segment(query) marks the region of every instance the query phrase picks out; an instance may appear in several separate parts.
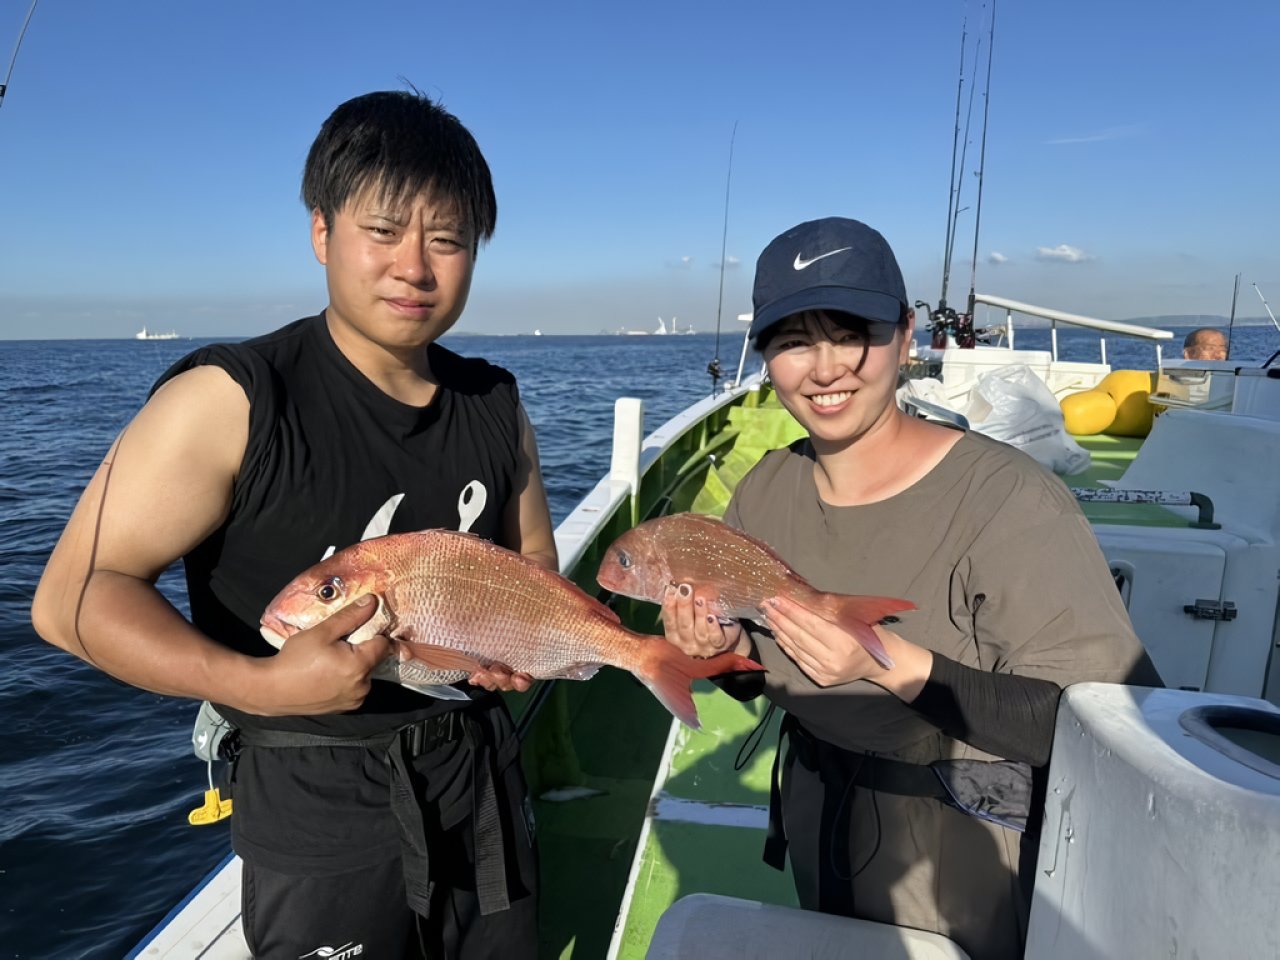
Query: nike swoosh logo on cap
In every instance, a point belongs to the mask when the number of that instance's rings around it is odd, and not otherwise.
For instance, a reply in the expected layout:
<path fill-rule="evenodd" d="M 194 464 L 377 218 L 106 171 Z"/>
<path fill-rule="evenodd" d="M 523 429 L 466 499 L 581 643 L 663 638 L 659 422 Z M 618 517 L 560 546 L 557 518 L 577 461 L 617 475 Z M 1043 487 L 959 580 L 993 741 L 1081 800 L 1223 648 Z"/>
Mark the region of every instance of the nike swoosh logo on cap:
<path fill-rule="evenodd" d="M 812 264 L 823 259 L 852 249 L 852 247 L 846 247 L 826 252 L 810 259 L 804 260 L 799 252 L 797 254 L 793 266 L 796 271 L 805 269 Z"/>

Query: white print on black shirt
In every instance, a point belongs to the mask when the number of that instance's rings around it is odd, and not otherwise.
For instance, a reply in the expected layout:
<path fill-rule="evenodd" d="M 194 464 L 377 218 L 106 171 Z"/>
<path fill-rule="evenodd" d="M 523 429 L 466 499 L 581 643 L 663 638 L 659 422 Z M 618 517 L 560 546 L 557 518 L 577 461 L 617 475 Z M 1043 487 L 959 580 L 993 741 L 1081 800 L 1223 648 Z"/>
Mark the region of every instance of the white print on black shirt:
<path fill-rule="evenodd" d="M 363 954 L 363 945 L 350 942 L 336 948 L 321 946 L 310 952 L 301 956 L 298 960 L 310 960 L 310 958 L 317 958 L 317 960 L 346 960 Z"/>
<path fill-rule="evenodd" d="M 482 514 L 487 503 L 487 490 L 481 481 L 473 480 L 466 484 L 460 493 L 457 506 L 460 532 L 469 532 L 473 524 Z M 389 531 L 393 517 L 405 494 L 399 493 L 391 497 L 374 513 L 361 536 L 362 541 L 386 535 Z M 336 547 L 331 544 L 323 554 L 321 560 L 326 559 L 335 552 Z"/>
<path fill-rule="evenodd" d="M 472 480 L 463 489 L 458 499 L 459 532 L 468 532 L 475 521 L 482 514 L 487 502 L 487 490 L 479 480 Z"/>

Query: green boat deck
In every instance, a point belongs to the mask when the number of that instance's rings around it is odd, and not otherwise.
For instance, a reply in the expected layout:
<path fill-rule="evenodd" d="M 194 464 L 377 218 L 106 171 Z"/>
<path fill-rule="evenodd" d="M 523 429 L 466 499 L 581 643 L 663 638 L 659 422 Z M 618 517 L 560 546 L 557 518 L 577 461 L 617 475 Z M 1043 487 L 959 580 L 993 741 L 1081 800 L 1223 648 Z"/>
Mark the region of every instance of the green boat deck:
<path fill-rule="evenodd" d="M 711 893 L 789 905 L 797 903 L 790 873 L 772 869 L 761 860 L 766 834 L 769 782 L 778 739 L 779 713 L 775 712 L 742 770 L 734 769 L 744 746 L 768 706 L 764 698 L 741 704 L 707 684 L 700 684 L 694 698 L 703 727 L 699 732 L 678 726 L 666 778 L 654 800 L 654 814 L 633 877 L 631 895 L 615 956 L 632 960 L 643 958 L 660 916 L 673 902 L 691 893 Z"/>
<path fill-rule="evenodd" d="M 1102 488 L 1121 478 L 1142 445 L 1142 438 L 1119 437 L 1098 435 L 1072 437 L 1091 454 L 1091 465 L 1083 473 L 1064 477 L 1064 482 L 1073 487 Z M 1114 503 L 1080 502 L 1081 509 L 1093 525 L 1128 525 L 1150 527 L 1185 527 L 1188 523 L 1183 517 L 1161 505 L 1148 503 Z"/>
<path fill-rule="evenodd" d="M 672 722 L 671 716 L 632 675 L 605 667 L 590 683 L 557 683 L 539 710 L 525 742 L 524 765 L 533 795 L 543 873 L 540 956 L 602 958 L 608 950 Z M 765 386 L 686 433 L 646 474 L 633 516 L 621 510 L 574 569 L 573 577 L 587 592 L 601 593 L 594 579 L 606 547 L 636 521 L 671 512 L 691 511 L 721 516 L 737 483 L 767 450 L 785 446 L 803 432 Z M 636 947 L 629 956 L 642 956 L 654 923 L 673 898 L 697 889 L 742 894 L 761 889 L 762 878 L 751 874 L 758 867 L 773 882 L 783 903 L 792 895 L 790 879 L 760 862 L 763 833 L 742 828 L 704 827 L 661 820 L 647 837 L 645 857 L 661 856 L 663 869 L 650 871 L 655 887 L 635 901 Z M 754 705 L 741 705 L 706 683 L 695 685 L 695 701 L 704 729 L 696 733 L 680 727 L 682 773 L 664 788 L 686 798 L 767 808 L 767 777 L 777 733 L 765 737 L 746 772 L 732 771 L 739 742 L 755 724 Z M 611 605 L 633 630 L 660 634 L 657 606 L 614 597 Z M 512 701 L 517 717 L 531 701 L 529 693 Z M 716 877 L 742 881 L 731 889 L 715 887 Z M 601 792 L 572 799 L 574 788 Z M 713 831 L 706 837 L 689 835 L 700 830 Z M 710 861 L 701 850 L 715 850 Z"/>

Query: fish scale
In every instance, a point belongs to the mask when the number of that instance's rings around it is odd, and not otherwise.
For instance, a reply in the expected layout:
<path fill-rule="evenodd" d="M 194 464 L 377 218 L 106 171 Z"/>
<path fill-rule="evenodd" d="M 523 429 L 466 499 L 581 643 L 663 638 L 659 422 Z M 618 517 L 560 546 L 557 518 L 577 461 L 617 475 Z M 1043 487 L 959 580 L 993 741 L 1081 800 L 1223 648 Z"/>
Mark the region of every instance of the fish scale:
<path fill-rule="evenodd" d="M 545 588 L 549 577 L 517 577 L 507 574 L 492 575 L 481 572 L 489 569 L 470 558 L 498 549 L 477 538 L 452 536 L 432 538 L 444 542 L 444 549 L 424 550 L 412 540 L 403 544 L 407 570 L 401 583 L 393 584 L 389 603 L 410 612 L 400 616 L 400 623 L 414 642 L 454 648 L 488 662 L 498 661 L 537 676 L 554 676 L 568 665 L 608 656 L 620 666 L 628 661 L 627 650 L 613 650 L 621 642 L 629 642 L 622 628 L 590 607 L 584 610 L 562 603 L 556 591 Z M 546 573 L 530 563 L 534 571 Z"/>
<path fill-rule="evenodd" d="M 721 613 L 726 616 L 749 617 L 754 615 L 760 598 L 776 595 L 783 591 L 789 580 L 789 569 L 772 554 L 759 550 L 755 543 L 743 540 L 712 536 L 700 529 L 702 517 L 690 523 L 697 531 L 686 533 L 672 551 L 671 578 L 678 582 L 710 579 L 720 583 Z M 722 529 L 724 524 L 707 520 Z"/>

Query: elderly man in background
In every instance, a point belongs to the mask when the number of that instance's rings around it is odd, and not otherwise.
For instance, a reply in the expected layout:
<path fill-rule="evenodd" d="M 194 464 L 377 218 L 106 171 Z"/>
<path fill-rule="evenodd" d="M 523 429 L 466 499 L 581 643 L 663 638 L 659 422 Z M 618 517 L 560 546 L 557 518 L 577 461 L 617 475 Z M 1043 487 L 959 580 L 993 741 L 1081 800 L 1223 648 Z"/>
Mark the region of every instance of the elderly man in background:
<path fill-rule="evenodd" d="M 1228 356 L 1228 341 L 1226 335 L 1220 330 L 1209 327 L 1195 329 L 1187 335 L 1184 341 L 1183 353 L 1184 359 L 1211 360 L 1226 360 Z"/>

